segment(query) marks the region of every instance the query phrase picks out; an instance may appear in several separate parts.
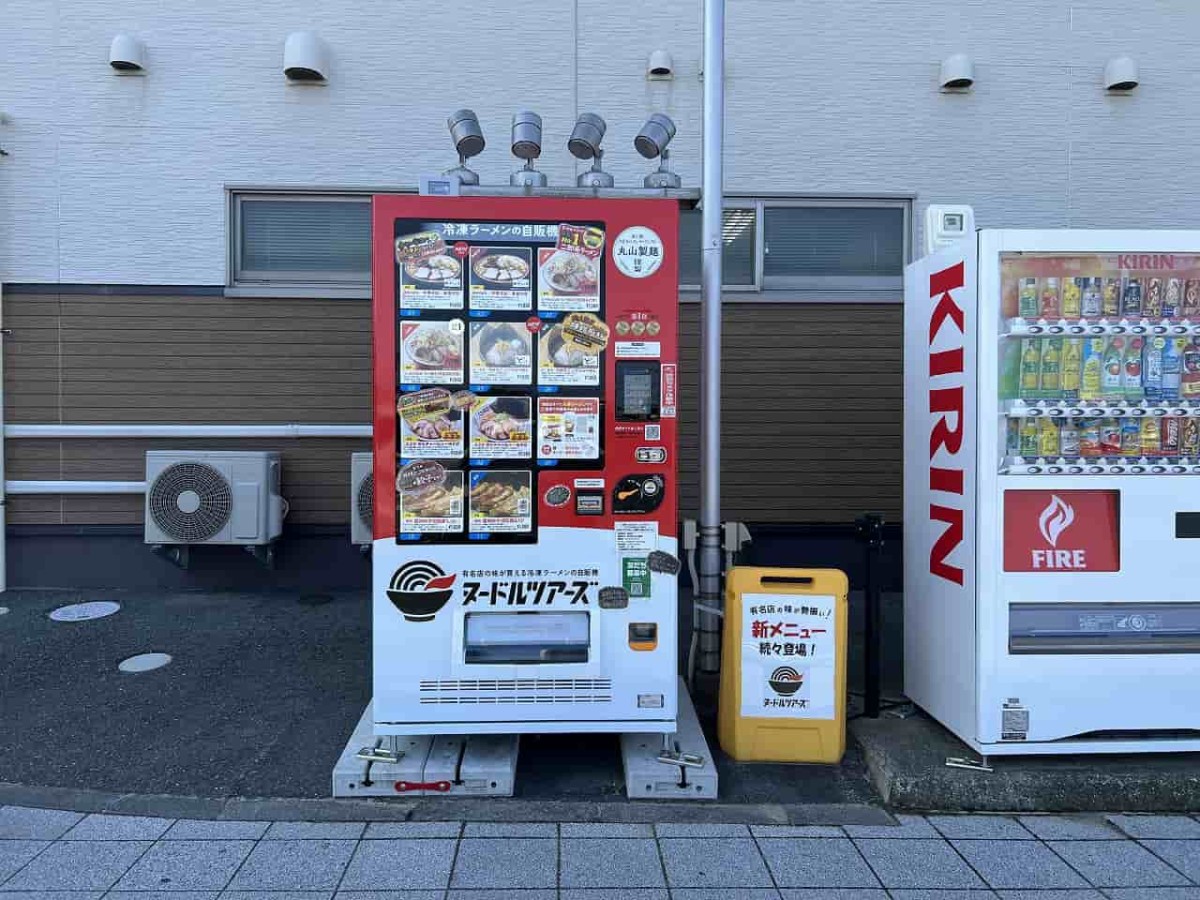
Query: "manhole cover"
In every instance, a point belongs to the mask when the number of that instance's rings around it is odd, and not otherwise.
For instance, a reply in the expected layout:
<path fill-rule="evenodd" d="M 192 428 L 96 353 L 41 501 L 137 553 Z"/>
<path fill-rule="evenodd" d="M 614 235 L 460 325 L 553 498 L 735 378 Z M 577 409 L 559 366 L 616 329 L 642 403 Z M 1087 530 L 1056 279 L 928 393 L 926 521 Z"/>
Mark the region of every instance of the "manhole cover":
<path fill-rule="evenodd" d="M 161 653 L 147 653 L 133 656 L 122 661 L 118 667 L 121 672 L 128 673 L 137 673 L 149 671 L 165 666 L 173 660 L 169 654 Z"/>
<path fill-rule="evenodd" d="M 64 606 L 54 610 L 48 615 L 52 620 L 62 622 L 71 622 L 86 621 L 105 617 L 117 612 L 121 608 L 118 603 L 110 601 L 95 601 Z"/>

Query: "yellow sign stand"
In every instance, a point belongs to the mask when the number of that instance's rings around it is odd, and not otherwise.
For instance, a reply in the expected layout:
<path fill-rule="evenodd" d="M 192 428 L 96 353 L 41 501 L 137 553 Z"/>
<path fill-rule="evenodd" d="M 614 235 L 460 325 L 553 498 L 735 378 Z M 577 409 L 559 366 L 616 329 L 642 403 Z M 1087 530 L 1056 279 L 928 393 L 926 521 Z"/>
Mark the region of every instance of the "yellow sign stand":
<path fill-rule="evenodd" d="M 739 761 L 838 763 L 845 751 L 848 608 L 848 578 L 841 570 L 735 567 L 727 576 L 718 726 L 719 744 L 728 755 Z"/>

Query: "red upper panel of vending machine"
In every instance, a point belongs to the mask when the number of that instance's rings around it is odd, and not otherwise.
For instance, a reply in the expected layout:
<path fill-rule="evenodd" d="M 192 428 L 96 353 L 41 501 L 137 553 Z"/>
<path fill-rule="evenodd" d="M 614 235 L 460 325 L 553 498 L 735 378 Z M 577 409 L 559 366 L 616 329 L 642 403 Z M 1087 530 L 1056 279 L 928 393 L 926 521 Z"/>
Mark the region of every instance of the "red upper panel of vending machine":
<path fill-rule="evenodd" d="M 672 200 L 382 196 L 373 198 L 373 254 L 375 539 L 435 543 L 534 543 L 543 527 L 611 529 L 616 521 L 654 521 L 661 535 L 677 534 L 678 288 L 678 204 Z"/>

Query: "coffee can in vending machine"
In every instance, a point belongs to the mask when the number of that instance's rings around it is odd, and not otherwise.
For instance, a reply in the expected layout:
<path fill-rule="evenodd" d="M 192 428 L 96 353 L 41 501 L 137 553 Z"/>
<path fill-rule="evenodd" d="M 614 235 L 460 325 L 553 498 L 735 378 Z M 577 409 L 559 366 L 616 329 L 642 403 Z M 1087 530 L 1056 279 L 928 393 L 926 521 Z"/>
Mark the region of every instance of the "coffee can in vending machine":
<path fill-rule="evenodd" d="M 1174 319 L 1179 316 L 1182 303 L 1182 279 L 1175 277 L 1167 278 L 1162 309 L 1163 318 Z"/>
<path fill-rule="evenodd" d="M 1160 451 L 1163 456 L 1172 457 L 1180 455 L 1181 437 L 1182 426 L 1180 417 L 1169 417 L 1161 420 L 1160 427 Z"/>
<path fill-rule="evenodd" d="M 1163 280 L 1159 277 L 1151 277 L 1148 282 L 1143 302 L 1142 314 L 1149 318 L 1160 318 L 1163 313 Z"/>
<path fill-rule="evenodd" d="M 1122 296 L 1120 315 L 1127 317 L 1138 317 L 1142 316 L 1143 298 L 1143 284 L 1141 278 L 1131 277 L 1126 279 Z"/>

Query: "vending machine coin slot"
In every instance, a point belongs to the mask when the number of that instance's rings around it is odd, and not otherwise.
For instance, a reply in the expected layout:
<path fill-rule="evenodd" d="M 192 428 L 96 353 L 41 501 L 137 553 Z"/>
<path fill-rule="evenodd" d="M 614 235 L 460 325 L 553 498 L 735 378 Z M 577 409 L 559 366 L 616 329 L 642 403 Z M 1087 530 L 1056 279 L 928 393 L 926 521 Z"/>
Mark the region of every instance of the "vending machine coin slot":
<path fill-rule="evenodd" d="M 616 420 L 621 421 L 659 421 L 661 414 L 661 367 L 657 361 L 627 360 L 617 360 L 616 365 Z"/>
<path fill-rule="evenodd" d="M 629 645 L 633 650 L 642 652 L 657 649 L 657 623 L 630 623 L 628 627 Z"/>
<path fill-rule="evenodd" d="M 578 516 L 603 516 L 605 509 L 604 502 L 605 498 L 603 490 L 599 489 L 577 489 L 575 499 L 575 511 Z"/>

